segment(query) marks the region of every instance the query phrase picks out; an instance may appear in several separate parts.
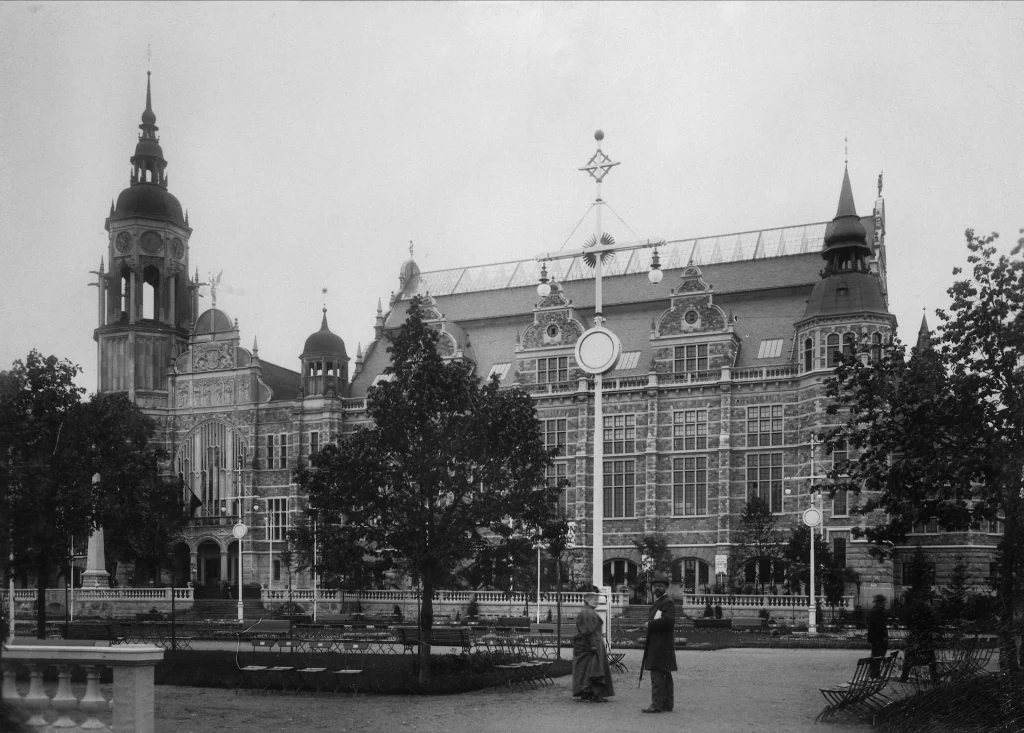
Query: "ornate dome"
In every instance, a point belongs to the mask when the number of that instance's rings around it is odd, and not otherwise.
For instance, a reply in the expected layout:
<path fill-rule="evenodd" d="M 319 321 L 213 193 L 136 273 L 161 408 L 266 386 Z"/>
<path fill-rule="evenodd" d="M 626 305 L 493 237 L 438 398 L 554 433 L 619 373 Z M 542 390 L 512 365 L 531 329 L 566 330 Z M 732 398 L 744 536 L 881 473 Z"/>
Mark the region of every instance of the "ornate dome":
<path fill-rule="evenodd" d="M 169 220 L 182 226 L 187 226 L 181 204 L 174 195 L 158 184 L 146 183 L 138 183 L 123 190 L 118 197 L 114 212 L 110 218 L 113 219 L 137 216 Z"/>
<path fill-rule="evenodd" d="M 234 325 L 232 319 L 222 310 L 215 308 L 210 308 L 201 314 L 195 323 L 194 334 L 209 334 L 234 330 Z"/>
<path fill-rule="evenodd" d="M 348 359 L 344 341 L 337 335 L 330 331 L 326 318 L 326 309 L 324 309 L 321 327 L 319 331 L 312 334 L 306 339 L 301 357 L 313 355 L 330 355 Z"/>
<path fill-rule="evenodd" d="M 823 316 L 859 313 L 863 312 L 885 314 L 889 313 L 882 294 L 879 278 L 870 272 L 852 271 L 831 275 L 821 279 L 814 285 L 804 313 L 804 318 Z"/>

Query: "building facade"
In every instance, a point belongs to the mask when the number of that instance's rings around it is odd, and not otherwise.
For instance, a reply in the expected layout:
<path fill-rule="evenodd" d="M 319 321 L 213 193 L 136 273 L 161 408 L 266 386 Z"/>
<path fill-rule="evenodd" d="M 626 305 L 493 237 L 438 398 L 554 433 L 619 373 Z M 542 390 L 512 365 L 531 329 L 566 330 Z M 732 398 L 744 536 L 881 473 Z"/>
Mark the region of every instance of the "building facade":
<path fill-rule="evenodd" d="M 633 542 L 651 533 L 665 536 L 674 558 L 677 592 L 712 590 L 733 568 L 740 514 L 752 495 L 765 500 L 783 530 L 796 524 L 811 501 L 811 487 L 842 455 L 827 454 L 811 437 L 830 426 L 824 390 L 836 354 L 865 342 L 877 350 L 894 336 L 897 322 L 888 307 L 885 206 L 880 187 L 870 215 L 857 214 L 850 177 L 844 172 L 833 219 L 775 229 L 665 242 L 659 249 L 665 282 L 653 289 L 647 280 L 648 252 L 619 251 L 605 269 L 603 315 L 622 342 L 622 357 L 604 380 L 602 425 L 594 425 L 594 386 L 575 362 L 574 345 L 595 316 L 592 272 L 580 258 L 550 261 L 551 293 L 537 298 L 538 267 L 534 259 L 422 273 L 412 256 L 399 267 L 397 288 L 374 315 L 374 340 L 350 359 L 344 341 L 329 329 L 325 308 L 319 329 L 306 338 L 293 369 L 260 360 L 257 344 L 241 345 L 236 321 L 216 306 L 215 282 L 212 308 L 198 312 L 198 275 L 189 278 L 189 219 L 169 189 L 148 87 L 130 181 L 106 218 L 108 271 L 99 270 L 98 342 L 99 391 L 126 391 L 158 424 L 158 434 L 188 492 L 201 502 L 177 550 L 174 583 L 192 581 L 214 593 L 238 582 L 239 541 L 231 531 L 240 522 L 249 528 L 242 540 L 242 582 L 279 587 L 288 580 L 279 556 L 288 530 L 304 506 L 291 474 L 327 441 L 337 441 L 366 421 L 365 396 L 388 366 L 386 333 L 401 326 L 413 296 L 422 298 L 445 356 L 469 360 L 479 375 L 532 394 L 547 443 L 560 449 L 549 479 L 568 478 L 561 508 L 577 524 L 578 578 L 588 581 L 594 470 L 603 471 L 605 580 L 610 585 L 631 585 L 642 560 Z M 904 547 L 892 562 L 875 561 L 851 530 L 870 519 L 854 513 L 858 497 L 839 495 L 823 498 L 824 534 L 841 566 L 857 571 L 861 598 L 901 592 Z M 912 539 L 928 547 L 941 585 L 957 556 L 965 557 L 979 586 L 990 571 L 999 526 L 968 533 L 944 533 L 926 525 Z M 771 591 L 787 591 L 783 567 L 754 561 L 737 576 Z M 605 449 L 601 466 L 593 466 L 591 446 L 596 432 Z M 292 582 L 308 586 L 311 579 L 300 573 Z"/>

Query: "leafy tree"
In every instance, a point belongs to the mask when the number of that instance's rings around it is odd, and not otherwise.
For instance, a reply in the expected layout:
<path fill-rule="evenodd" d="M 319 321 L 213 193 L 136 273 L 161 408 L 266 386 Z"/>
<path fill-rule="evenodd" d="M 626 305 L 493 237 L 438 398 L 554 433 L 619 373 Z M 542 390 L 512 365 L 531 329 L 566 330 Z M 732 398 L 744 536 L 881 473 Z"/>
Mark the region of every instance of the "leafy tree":
<path fill-rule="evenodd" d="M 73 385 L 78 366 L 53 356 L 44 357 L 34 349 L 25 361 L 15 360 L 11 370 L 0 373 L 0 511 L 3 525 L 0 529 L 14 551 L 13 571 L 33 573 L 37 580 L 37 634 L 45 633 L 46 589 L 52 575 L 65 559 L 70 537 L 87 535 L 98 526 L 116 526 L 125 536 L 115 548 L 126 558 L 164 557 L 164 548 L 156 546 L 173 532 L 174 521 L 181 519 L 176 487 L 167 487 L 159 478 L 157 463 L 162 454 L 146 447 L 154 426 L 123 394 L 96 395 L 87 403 L 81 402 L 82 389 Z M 154 541 L 153 528 L 160 524 L 166 531 Z"/>
<path fill-rule="evenodd" d="M 751 496 L 741 513 L 735 534 L 736 550 L 730 559 L 732 577 L 738 575 L 748 563 L 763 558 L 774 561 L 781 559 L 781 550 L 783 542 L 783 535 L 777 525 L 777 519 L 767 502 L 759 497 Z"/>
<path fill-rule="evenodd" d="M 995 234 L 982 237 L 968 229 L 965 236 L 972 276 L 957 281 L 947 290 L 952 299 L 950 310 L 937 310 L 940 321 L 938 343 L 923 339 L 906 360 L 906 349 L 896 341 L 868 360 L 868 352 L 841 359 L 827 392 L 833 399 L 828 412 L 843 415 L 846 422 L 828 436 L 831 441 L 843 439 L 861 455 L 841 469 L 832 471 L 833 487 L 870 492 L 857 511 L 868 514 L 881 509 L 889 518 L 864 531 L 880 556 L 889 554 L 888 545 L 903 543 L 914 524 L 936 518 L 942 529 L 960 532 L 1001 515 L 1005 525 L 1000 562 L 998 597 L 1001 607 L 1002 635 L 1000 663 L 1006 671 L 1020 672 L 1020 664 L 1012 639 L 1021 622 L 1018 604 L 1024 584 L 1024 364 L 1024 278 L 1023 237 L 1008 255 L 997 255 Z"/>
<path fill-rule="evenodd" d="M 810 558 L 811 536 L 810 528 L 801 522 L 792 527 L 789 538 L 781 550 L 781 556 L 788 564 L 788 571 L 791 583 L 795 581 L 803 584 L 809 588 L 810 584 Z M 815 579 L 816 591 L 820 588 L 827 571 L 834 566 L 834 560 L 831 548 L 827 542 L 822 538 L 821 533 L 816 531 L 814 535 L 814 551 Z"/>
<path fill-rule="evenodd" d="M 967 617 L 968 603 L 968 565 L 963 555 L 958 555 L 951 570 L 947 584 L 939 590 L 939 604 L 940 614 L 944 622 L 961 630 Z"/>
<path fill-rule="evenodd" d="M 371 390 L 367 399 L 367 413 L 374 425 L 356 429 L 345 441 L 324 447 L 313 459 L 313 469 L 299 469 L 295 475 L 321 525 L 342 518 L 333 528 L 330 542 L 359 547 L 369 555 L 391 554 L 402 569 L 422 581 L 423 601 L 419 623 L 425 641 L 431 640 L 433 590 L 487 542 L 506 542 L 515 529 L 543 528 L 556 516 L 558 488 L 545 488 L 545 473 L 554 453 L 545 448 L 532 400 L 522 389 L 500 390 L 496 379 L 484 386 L 468 362 L 443 359 L 438 350 L 438 333 L 425 323 L 421 299 L 413 299 L 403 328 L 389 334 L 391 365 L 384 371 L 390 378 Z M 420 681 L 430 682 L 429 642 L 419 646 Z"/>
<path fill-rule="evenodd" d="M 672 570 L 673 556 L 668 544 L 668 540 L 662 533 L 644 535 L 641 539 L 632 541 L 642 557 L 649 559 L 648 564 L 642 568 L 640 581 L 638 585 L 637 592 L 647 596 L 651 601 L 651 582 L 654 575 L 660 573 L 670 574 Z"/>

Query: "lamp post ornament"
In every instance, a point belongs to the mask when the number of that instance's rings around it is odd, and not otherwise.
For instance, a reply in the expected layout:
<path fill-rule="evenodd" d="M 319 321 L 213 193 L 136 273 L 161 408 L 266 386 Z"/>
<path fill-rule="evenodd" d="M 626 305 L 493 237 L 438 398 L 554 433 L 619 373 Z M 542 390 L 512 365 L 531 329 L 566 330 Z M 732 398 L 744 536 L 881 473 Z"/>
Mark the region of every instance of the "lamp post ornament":
<path fill-rule="evenodd" d="M 585 165 L 578 170 L 587 172 L 596 182 L 595 213 L 595 231 L 581 250 L 540 254 L 536 259 L 542 263 L 540 282 L 537 291 L 541 298 L 547 298 L 551 292 L 546 266 L 547 260 L 581 257 L 586 264 L 594 269 L 595 290 L 593 327 L 584 332 L 577 341 L 575 348 L 575 358 L 580 369 L 594 378 L 593 477 L 591 548 L 592 546 L 592 585 L 603 590 L 604 615 L 607 621 L 611 600 L 610 588 L 603 587 L 603 394 L 603 374 L 614 369 L 621 351 L 621 342 L 612 331 L 604 327 L 602 280 L 604 266 L 614 255 L 616 251 L 655 247 L 649 279 L 655 286 L 663 279 L 656 248 L 663 242 L 649 242 L 618 246 L 611 235 L 602 231 L 601 216 L 604 203 L 601 193 L 601 184 L 612 168 L 620 164 L 604 153 L 600 146 L 605 134 L 599 129 L 594 135 L 599 147 Z M 610 632 L 610 624 L 605 623 L 606 634 Z"/>

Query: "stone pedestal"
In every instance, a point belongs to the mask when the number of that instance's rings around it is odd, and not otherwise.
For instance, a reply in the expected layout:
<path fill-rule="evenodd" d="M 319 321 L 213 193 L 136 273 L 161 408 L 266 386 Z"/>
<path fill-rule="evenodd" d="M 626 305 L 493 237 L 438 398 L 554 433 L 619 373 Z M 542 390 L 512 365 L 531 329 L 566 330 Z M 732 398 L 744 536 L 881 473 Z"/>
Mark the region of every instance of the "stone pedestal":
<path fill-rule="evenodd" d="M 87 566 L 82 575 L 82 588 L 109 588 L 109 574 L 105 569 L 105 554 L 103 529 L 99 528 L 90 535 L 87 556 Z"/>

